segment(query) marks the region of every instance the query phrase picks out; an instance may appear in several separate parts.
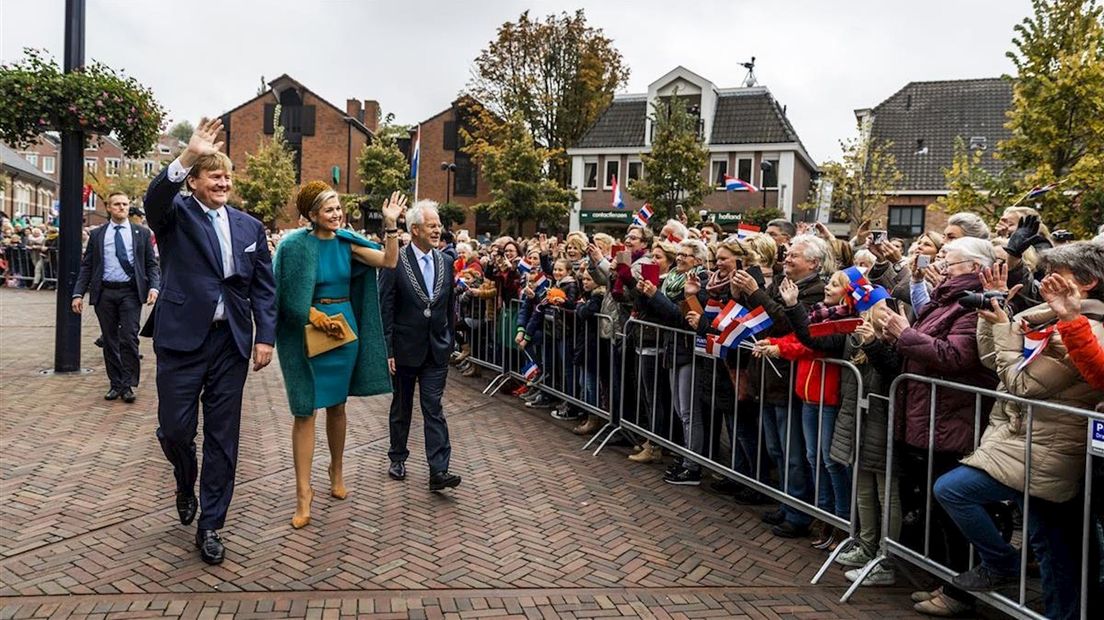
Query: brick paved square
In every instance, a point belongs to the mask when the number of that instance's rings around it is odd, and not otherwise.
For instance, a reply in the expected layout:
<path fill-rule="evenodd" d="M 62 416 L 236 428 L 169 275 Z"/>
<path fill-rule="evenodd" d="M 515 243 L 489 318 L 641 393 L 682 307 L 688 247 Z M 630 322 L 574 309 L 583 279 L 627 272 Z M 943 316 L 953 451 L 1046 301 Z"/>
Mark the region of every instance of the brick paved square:
<path fill-rule="evenodd" d="M 294 487 L 290 448 L 290 419 L 277 366 L 251 375 L 246 385 L 237 486 L 226 529 L 227 561 L 214 568 L 201 563 L 192 543 L 193 530 L 176 523 L 172 476 L 153 434 L 156 426 L 155 361 L 149 341 L 143 338 L 142 382 L 135 405 L 102 400 L 106 386 L 92 313 L 84 318 L 83 359 L 91 374 L 48 378 L 37 373 L 52 363 L 54 300 L 47 292 L 0 289 L 0 618 L 61 617 L 397 617 L 401 618 L 564 617 L 913 617 L 906 588 L 862 589 L 848 606 L 837 603 L 846 583 L 836 568 L 816 587 L 808 583 L 824 557 L 802 541 L 781 541 L 770 535 L 755 513 L 702 489 L 664 485 L 660 466 L 634 466 L 615 448 L 593 458 L 564 424 L 515 405 L 508 396 L 486 397 L 479 392 L 486 383 L 451 376 L 445 404 L 453 440 L 453 468 L 465 478 L 462 487 L 446 495 L 429 494 L 419 426 L 414 424 L 408 480 L 394 483 L 386 477 L 388 396 L 350 400 L 346 465 L 350 496 L 342 502 L 317 492 L 311 526 L 293 531 Z M 314 473 L 316 489 L 325 489 L 327 458 L 321 428 Z"/>

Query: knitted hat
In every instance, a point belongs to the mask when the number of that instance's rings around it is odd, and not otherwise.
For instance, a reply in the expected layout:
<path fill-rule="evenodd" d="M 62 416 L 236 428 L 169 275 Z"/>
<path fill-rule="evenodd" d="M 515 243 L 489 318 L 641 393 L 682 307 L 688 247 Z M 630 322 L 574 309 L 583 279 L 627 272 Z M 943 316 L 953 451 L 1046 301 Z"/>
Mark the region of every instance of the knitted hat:
<path fill-rule="evenodd" d="M 301 187 L 296 202 L 299 213 L 303 218 L 310 219 L 310 214 L 315 201 L 320 194 L 331 189 L 329 185 L 321 181 L 310 181 Z"/>

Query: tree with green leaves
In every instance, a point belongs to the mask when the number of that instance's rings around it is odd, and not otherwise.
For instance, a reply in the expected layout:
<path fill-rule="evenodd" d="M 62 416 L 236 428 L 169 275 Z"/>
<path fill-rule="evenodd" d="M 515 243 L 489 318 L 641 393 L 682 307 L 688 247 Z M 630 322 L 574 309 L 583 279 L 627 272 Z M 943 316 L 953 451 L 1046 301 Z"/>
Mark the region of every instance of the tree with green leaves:
<path fill-rule="evenodd" d="M 982 149 L 969 149 L 963 138 L 959 137 L 955 140 L 952 166 L 943 170 L 949 193 L 939 198 L 936 203 L 947 215 L 963 212 L 975 213 L 984 219 L 990 226 L 994 226 L 999 219 L 1005 207 L 1011 204 L 1013 190 L 1013 182 L 1006 170 L 999 174 L 992 174 L 983 165 L 986 154 Z"/>
<path fill-rule="evenodd" d="M 242 208 L 272 228 L 282 216 L 295 188 L 296 182 L 296 173 L 293 156 L 283 136 L 283 127 L 277 123 L 271 140 L 262 140 L 257 150 L 253 153 L 246 153 L 246 164 L 242 175 L 235 180 L 235 191 L 241 200 Z M 278 105 L 273 118 L 280 118 L 280 109 Z"/>
<path fill-rule="evenodd" d="M 570 205 L 575 199 L 575 193 L 547 177 L 551 151 L 536 144 L 522 117 L 516 114 L 506 121 L 495 126 L 493 132 L 485 131 L 471 138 L 465 149 L 481 167 L 482 173 L 490 188 L 491 201 L 477 205 L 476 210 L 483 210 L 495 219 L 513 222 L 516 235 L 520 233 L 522 223 L 528 220 L 549 223 L 558 222 L 567 215 Z"/>
<path fill-rule="evenodd" d="M 442 223 L 442 226 L 448 229 L 455 225 L 463 224 L 467 217 L 467 212 L 464 206 L 456 203 L 450 202 L 438 205 L 438 213 Z"/>
<path fill-rule="evenodd" d="M 903 176 L 896 166 L 896 159 L 890 151 L 893 142 L 854 138 L 841 141 L 842 156 L 840 161 L 829 161 L 821 166 L 821 183 L 831 183 L 831 209 L 837 217 L 856 226 L 865 221 L 871 220 L 885 200 L 887 194 L 895 189 Z"/>
<path fill-rule="evenodd" d="M 542 20 L 531 18 L 527 10 L 514 22 L 508 22 L 499 27 L 497 36 L 475 59 L 472 78 L 465 92 L 486 107 L 496 119 L 509 119 L 518 114 L 540 148 L 548 149 L 550 162 L 548 175 L 565 188 L 571 182 L 565 150 L 574 146 L 610 103 L 616 90 L 627 83 L 629 72 L 620 53 L 603 31 L 588 25 L 582 9 L 572 14 L 549 15 Z M 474 133 L 480 133 L 483 128 L 476 124 Z"/>
<path fill-rule="evenodd" d="M 194 126 L 189 121 L 185 120 L 177 123 L 172 126 L 167 133 L 171 136 L 182 142 L 186 143 L 190 140 L 191 136 L 194 131 Z"/>
<path fill-rule="evenodd" d="M 629 183 L 627 189 L 634 197 L 650 203 L 656 216 L 652 221 L 661 223 L 674 216 L 676 204 L 681 204 L 686 210 L 692 210 L 703 204 L 705 197 L 714 191 L 712 184 L 706 177 L 706 169 L 709 163 L 709 153 L 698 130 L 698 118 L 688 112 L 685 101 L 679 96 L 677 90 L 672 96 L 659 99 L 653 103 L 652 121 L 654 130 L 651 151 L 641 154 L 644 173 L 643 178 Z"/>
<path fill-rule="evenodd" d="M 409 197 L 412 189 L 412 182 L 410 178 L 410 166 L 405 157 L 396 144 L 394 137 L 396 133 L 387 129 L 388 125 L 384 125 L 382 130 L 378 132 L 370 142 L 364 146 L 357 160 L 357 173 L 364 186 L 364 194 L 360 199 L 374 205 L 382 205 L 394 191 L 401 191 Z"/>
<path fill-rule="evenodd" d="M 1104 217 L 1104 18 L 1096 0 L 1033 0 L 1033 14 L 1015 27 L 1014 49 L 1005 54 L 1017 68 L 1013 89 L 1013 104 L 1007 125 L 1013 136 L 999 144 L 1000 155 L 1021 178 L 1016 188 L 1021 195 L 1034 187 L 1058 183 L 1058 189 L 1030 202 L 1040 209 L 1049 228 L 1067 228 L 1080 235 L 1088 235 Z"/>

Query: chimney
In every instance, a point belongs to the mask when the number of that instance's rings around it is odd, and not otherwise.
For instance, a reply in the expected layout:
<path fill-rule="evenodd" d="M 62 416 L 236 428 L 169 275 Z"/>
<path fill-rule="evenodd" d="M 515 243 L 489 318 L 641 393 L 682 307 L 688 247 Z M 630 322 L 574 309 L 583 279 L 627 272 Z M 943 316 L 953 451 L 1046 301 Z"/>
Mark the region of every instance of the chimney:
<path fill-rule="evenodd" d="M 346 104 L 346 111 L 348 116 L 357 120 L 361 120 L 362 111 L 360 101 L 357 99 L 347 99 Z"/>
<path fill-rule="evenodd" d="M 362 121 L 371 132 L 375 133 L 378 129 L 380 108 L 378 101 L 374 100 L 365 100 L 364 103 Z"/>

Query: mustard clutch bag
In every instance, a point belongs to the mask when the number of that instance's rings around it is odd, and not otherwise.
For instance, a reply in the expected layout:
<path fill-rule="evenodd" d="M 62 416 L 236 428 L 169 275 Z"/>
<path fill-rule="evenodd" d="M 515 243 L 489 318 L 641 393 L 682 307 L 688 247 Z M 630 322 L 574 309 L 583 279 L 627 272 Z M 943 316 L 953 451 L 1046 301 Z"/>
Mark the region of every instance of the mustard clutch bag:
<path fill-rule="evenodd" d="M 321 329 L 309 323 L 305 327 L 305 337 L 307 357 L 312 358 L 349 343 L 356 341 L 358 337 L 349 325 L 344 315 L 340 312 L 327 318 L 341 324 L 344 328 L 345 338 L 334 338 Z"/>

